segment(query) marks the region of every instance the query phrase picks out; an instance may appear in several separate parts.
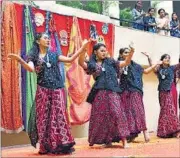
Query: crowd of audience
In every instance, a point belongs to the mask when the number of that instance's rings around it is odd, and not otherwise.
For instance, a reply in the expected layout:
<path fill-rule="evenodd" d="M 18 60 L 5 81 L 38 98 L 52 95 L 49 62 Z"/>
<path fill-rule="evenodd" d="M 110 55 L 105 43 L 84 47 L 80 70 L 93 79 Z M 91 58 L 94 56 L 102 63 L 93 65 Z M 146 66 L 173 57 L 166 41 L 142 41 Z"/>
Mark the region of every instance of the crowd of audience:
<path fill-rule="evenodd" d="M 167 35 L 180 38 L 180 25 L 177 14 L 174 11 L 171 16 L 171 20 L 168 13 L 163 9 L 159 9 L 158 12 L 159 17 L 157 18 L 154 17 L 155 9 L 156 8 L 149 8 L 148 12 L 146 14 L 143 10 L 142 7 L 142 3 L 141 1 L 137 1 L 135 5 L 135 7 L 132 11 L 133 21 L 133 28 L 140 30 L 143 30 L 154 33 L 157 33 L 161 35 Z"/>

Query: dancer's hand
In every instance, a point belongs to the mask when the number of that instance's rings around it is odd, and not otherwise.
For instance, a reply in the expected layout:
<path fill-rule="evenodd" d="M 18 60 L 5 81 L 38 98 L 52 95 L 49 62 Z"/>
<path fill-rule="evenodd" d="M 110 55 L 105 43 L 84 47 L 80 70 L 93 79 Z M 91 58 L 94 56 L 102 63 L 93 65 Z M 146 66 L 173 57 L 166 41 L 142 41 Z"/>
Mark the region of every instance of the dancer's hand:
<path fill-rule="evenodd" d="M 133 52 L 135 50 L 134 45 L 134 43 L 132 41 L 129 45 L 130 48 Z"/>
<path fill-rule="evenodd" d="M 82 43 L 82 45 L 83 49 L 87 51 L 87 49 L 88 45 L 92 42 L 93 42 L 97 41 L 91 38 L 89 40 L 85 39 Z"/>
<path fill-rule="evenodd" d="M 8 59 L 15 60 L 17 60 L 19 62 L 21 59 L 21 57 L 15 54 L 9 54 L 8 57 Z"/>
<path fill-rule="evenodd" d="M 89 43 L 97 41 L 91 38 L 88 40 L 86 39 L 82 42 L 83 46 L 87 47 Z"/>
<path fill-rule="evenodd" d="M 148 58 L 149 58 L 149 54 L 146 52 L 140 52 L 147 57 Z"/>
<path fill-rule="evenodd" d="M 83 48 L 86 49 L 88 45 L 91 41 L 91 39 L 87 40 L 86 38 L 82 43 Z"/>

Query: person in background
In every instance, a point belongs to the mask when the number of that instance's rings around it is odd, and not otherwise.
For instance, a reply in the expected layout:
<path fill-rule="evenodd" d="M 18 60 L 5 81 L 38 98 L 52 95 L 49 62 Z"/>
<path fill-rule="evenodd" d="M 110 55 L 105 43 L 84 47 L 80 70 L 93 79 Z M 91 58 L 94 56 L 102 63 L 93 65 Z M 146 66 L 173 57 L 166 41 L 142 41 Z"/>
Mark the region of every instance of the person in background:
<path fill-rule="evenodd" d="M 144 26 L 143 19 L 145 15 L 145 13 L 142 9 L 142 1 L 137 1 L 135 5 L 135 7 L 132 11 L 133 23 L 134 21 L 133 26 L 133 28 L 140 30 L 144 30 Z"/>
<path fill-rule="evenodd" d="M 145 31 L 146 31 L 154 33 L 156 32 L 156 26 L 157 26 L 155 18 L 154 17 L 153 18 L 155 9 L 153 8 L 149 8 L 148 13 L 149 14 L 145 17 L 144 18 L 144 23 L 145 27 L 144 25 Z"/>
<path fill-rule="evenodd" d="M 165 10 L 161 8 L 161 9 L 158 10 L 159 18 L 156 19 L 157 27 L 157 33 L 160 35 L 166 35 L 166 30 L 168 27 L 168 21 L 166 17 L 165 16 Z"/>
<path fill-rule="evenodd" d="M 174 11 L 174 13 L 172 13 L 172 18 L 170 22 L 170 29 L 171 31 L 170 32 L 171 36 L 180 38 L 180 23 L 178 19 L 177 15 Z"/>

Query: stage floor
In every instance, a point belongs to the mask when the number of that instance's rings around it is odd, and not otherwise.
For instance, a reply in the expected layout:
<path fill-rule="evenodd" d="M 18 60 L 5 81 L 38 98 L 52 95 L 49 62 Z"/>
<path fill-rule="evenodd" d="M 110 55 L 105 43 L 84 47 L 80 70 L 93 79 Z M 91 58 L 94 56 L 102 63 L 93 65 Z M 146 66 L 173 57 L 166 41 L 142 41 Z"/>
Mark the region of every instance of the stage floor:
<path fill-rule="evenodd" d="M 96 145 L 92 147 L 88 146 L 87 138 L 80 138 L 76 139 L 76 143 L 75 150 L 71 155 L 56 155 L 52 154 L 44 155 L 39 155 L 38 153 L 38 149 L 35 149 L 29 145 L 25 146 L 21 146 L 11 147 L 2 148 L 2 157 L 53 157 L 104 157 L 180 157 L 180 139 L 173 138 L 171 139 L 161 139 L 156 137 L 154 133 L 150 134 L 151 141 L 148 143 L 144 143 L 143 137 L 142 133 L 138 138 L 136 138 L 135 142 L 129 144 L 131 148 L 125 149 L 122 148 L 122 143 L 114 143 L 112 148 L 106 148 L 101 145 Z"/>

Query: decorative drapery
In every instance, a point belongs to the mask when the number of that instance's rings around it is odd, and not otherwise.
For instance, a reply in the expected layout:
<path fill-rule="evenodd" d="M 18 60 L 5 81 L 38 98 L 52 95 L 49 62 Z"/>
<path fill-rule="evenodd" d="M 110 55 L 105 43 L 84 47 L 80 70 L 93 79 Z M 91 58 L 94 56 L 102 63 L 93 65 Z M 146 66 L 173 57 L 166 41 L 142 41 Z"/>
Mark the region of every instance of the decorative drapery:
<path fill-rule="evenodd" d="M 35 72 L 26 72 L 26 79 L 27 77 L 26 84 L 26 126 L 27 126 L 29 118 L 31 106 L 32 106 L 34 101 L 36 92 L 37 84 L 37 77 Z M 26 40 L 26 54 L 27 56 L 29 52 L 33 45 L 34 39 L 34 28 L 35 30 L 33 23 L 32 24 L 33 19 L 31 18 L 33 18 L 31 14 L 31 8 L 28 7 L 30 6 L 26 6 L 25 12 L 26 34 L 25 32 Z"/>
<path fill-rule="evenodd" d="M 24 128 L 26 129 L 26 81 L 27 79 L 26 74 L 26 70 L 22 68 L 21 71 L 21 90 L 22 96 L 21 94 L 22 100 L 22 115 Z M 25 14 L 26 6 L 23 6 L 22 21 L 23 21 L 22 24 L 22 33 L 21 48 L 21 56 L 25 61 L 26 59 L 26 27 Z"/>
<path fill-rule="evenodd" d="M 36 78 L 35 74 L 28 73 L 16 62 L 8 60 L 6 61 L 7 54 L 12 53 L 16 53 L 20 55 L 24 60 L 28 54 L 29 50 L 31 49 L 34 38 L 34 32 L 46 32 L 46 27 L 45 23 L 39 26 L 35 27 L 33 22 L 35 13 L 39 13 L 46 17 L 46 11 L 42 10 L 32 7 L 28 7 L 24 5 L 14 4 L 15 8 L 9 6 L 13 4 L 4 1 L 4 7 L 2 7 L 6 10 L 5 17 L 3 20 L 3 29 L 5 25 L 6 31 L 2 30 L 2 41 L 4 41 L 4 45 L 2 45 L 2 99 L 1 99 L 3 106 L 7 101 L 7 105 L 11 108 L 13 112 L 8 115 L 6 115 L 8 108 L 2 107 L 2 117 L 5 117 L 4 122 L 2 118 L 2 129 L 7 129 L 11 132 L 17 132 L 23 130 L 22 119 L 23 115 L 23 123 L 27 131 L 27 124 L 29 117 L 30 109 L 33 102 L 36 89 Z M 51 33 L 52 41 L 52 48 L 66 56 L 67 54 L 70 55 L 76 51 L 81 45 L 81 39 L 88 39 L 90 36 L 90 28 L 91 24 L 96 25 L 97 34 L 103 36 L 108 50 L 111 56 L 113 55 L 114 41 L 114 27 L 112 24 L 108 24 L 108 32 L 104 34 L 102 29 L 105 24 L 101 22 L 78 18 L 74 18 L 71 16 L 66 16 L 54 13 L 51 14 L 53 18 L 49 19 L 48 29 Z M 73 65 L 67 64 L 64 72 L 63 63 L 61 63 L 60 70 L 62 74 L 64 81 L 65 79 L 65 72 L 67 72 L 66 85 L 67 90 L 68 94 L 68 108 L 71 124 L 81 124 L 89 120 L 89 114 L 91 106 L 87 105 L 85 101 L 89 90 L 91 85 L 92 85 L 93 79 L 86 75 L 82 69 L 78 64 L 77 59 L 71 64 Z M 15 48 L 18 41 L 20 49 L 20 42 L 21 44 L 21 50 L 17 51 L 7 51 L 3 51 L 5 45 L 8 50 L 10 45 L 14 43 Z M 67 32 L 67 45 L 61 45 L 60 41 L 62 32 Z M 88 54 L 90 55 L 93 51 L 89 48 Z M 3 38 L 4 34 L 8 34 L 8 38 Z M 17 125 L 12 125 L 12 131 L 8 124 L 15 124 Z M 13 27 L 10 27 L 9 23 L 10 19 Z M 21 72 L 15 73 L 13 71 L 21 70 Z M 14 38 L 15 33 L 18 37 Z M 18 23 L 16 23 L 16 19 L 18 19 Z M 9 80 L 7 76 L 10 76 L 10 80 Z M 15 114 L 17 119 L 14 119 Z M 19 78 L 15 79 L 17 75 Z M 11 8 L 11 12 L 9 9 L 6 8 Z M 9 36 L 10 33 L 13 36 Z M 75 36 L 75 39 L 71 38 Z M 20 103 L 22 98 L 22 104 Z M 22 112 L 21 109 L 21 104 L 22 106 Z M 7 128 L 5 126 L 7 123 Z M 15 15 L 18 13 L 18 16 Z M 12 78 L 13 80 L 10 82 Z M 22 40 L 15 40 L 20 39 Z"/>
<path fill-rule="evenodd" d="M 70 64 L 72 65 L 67 65 L 66 69 L 67 79 L 66 86 L 67 84 L 68 92 L 68 109 L 69 111 L 71 124 L 82 124 L 89 120 L 90 110 L 91 110 L 91 106 L 90 104 L 86 102 L 86 99 L 91 87 L 90 84 L 90 76 L 86 75 L 85 71 L 78 65 L 78 58 L 74 60 L 74 62 Z M 73 23 L 72 25 L 70 39 L 69 50 L 68 54 L 69 56 L 73 54 L 81 47 L 82 43 L 82 41 L 79 26 L 78 21 L 76 17 L 73 18 Z"/>
<path fill-rule="evenodd" d="M 18 25 L 16 12 L 14 4 L 10 2 L 3 2 L 4 4 L 4 10 L 2 20 L 2 30 L 1 28 L 2 34 L 1 53 L 1 57 L 2 79 L 2 87 L 1 91 L 2 95 L 1 102 L 2 102 L 1 111 L 1 130 L 7 133 L 17 133 L 23 130 L 23 126 L 21 114 L 21 110 L 20 103 L 21 105 L 20 83 L 19 79 L 20 75 L 20 67 L 17 61 L 12 61 L 7 58 L 9 53 L 13 53 L 19 55 L 20 55 L 20 38 L 18 33 L 17 26 Z"/>

